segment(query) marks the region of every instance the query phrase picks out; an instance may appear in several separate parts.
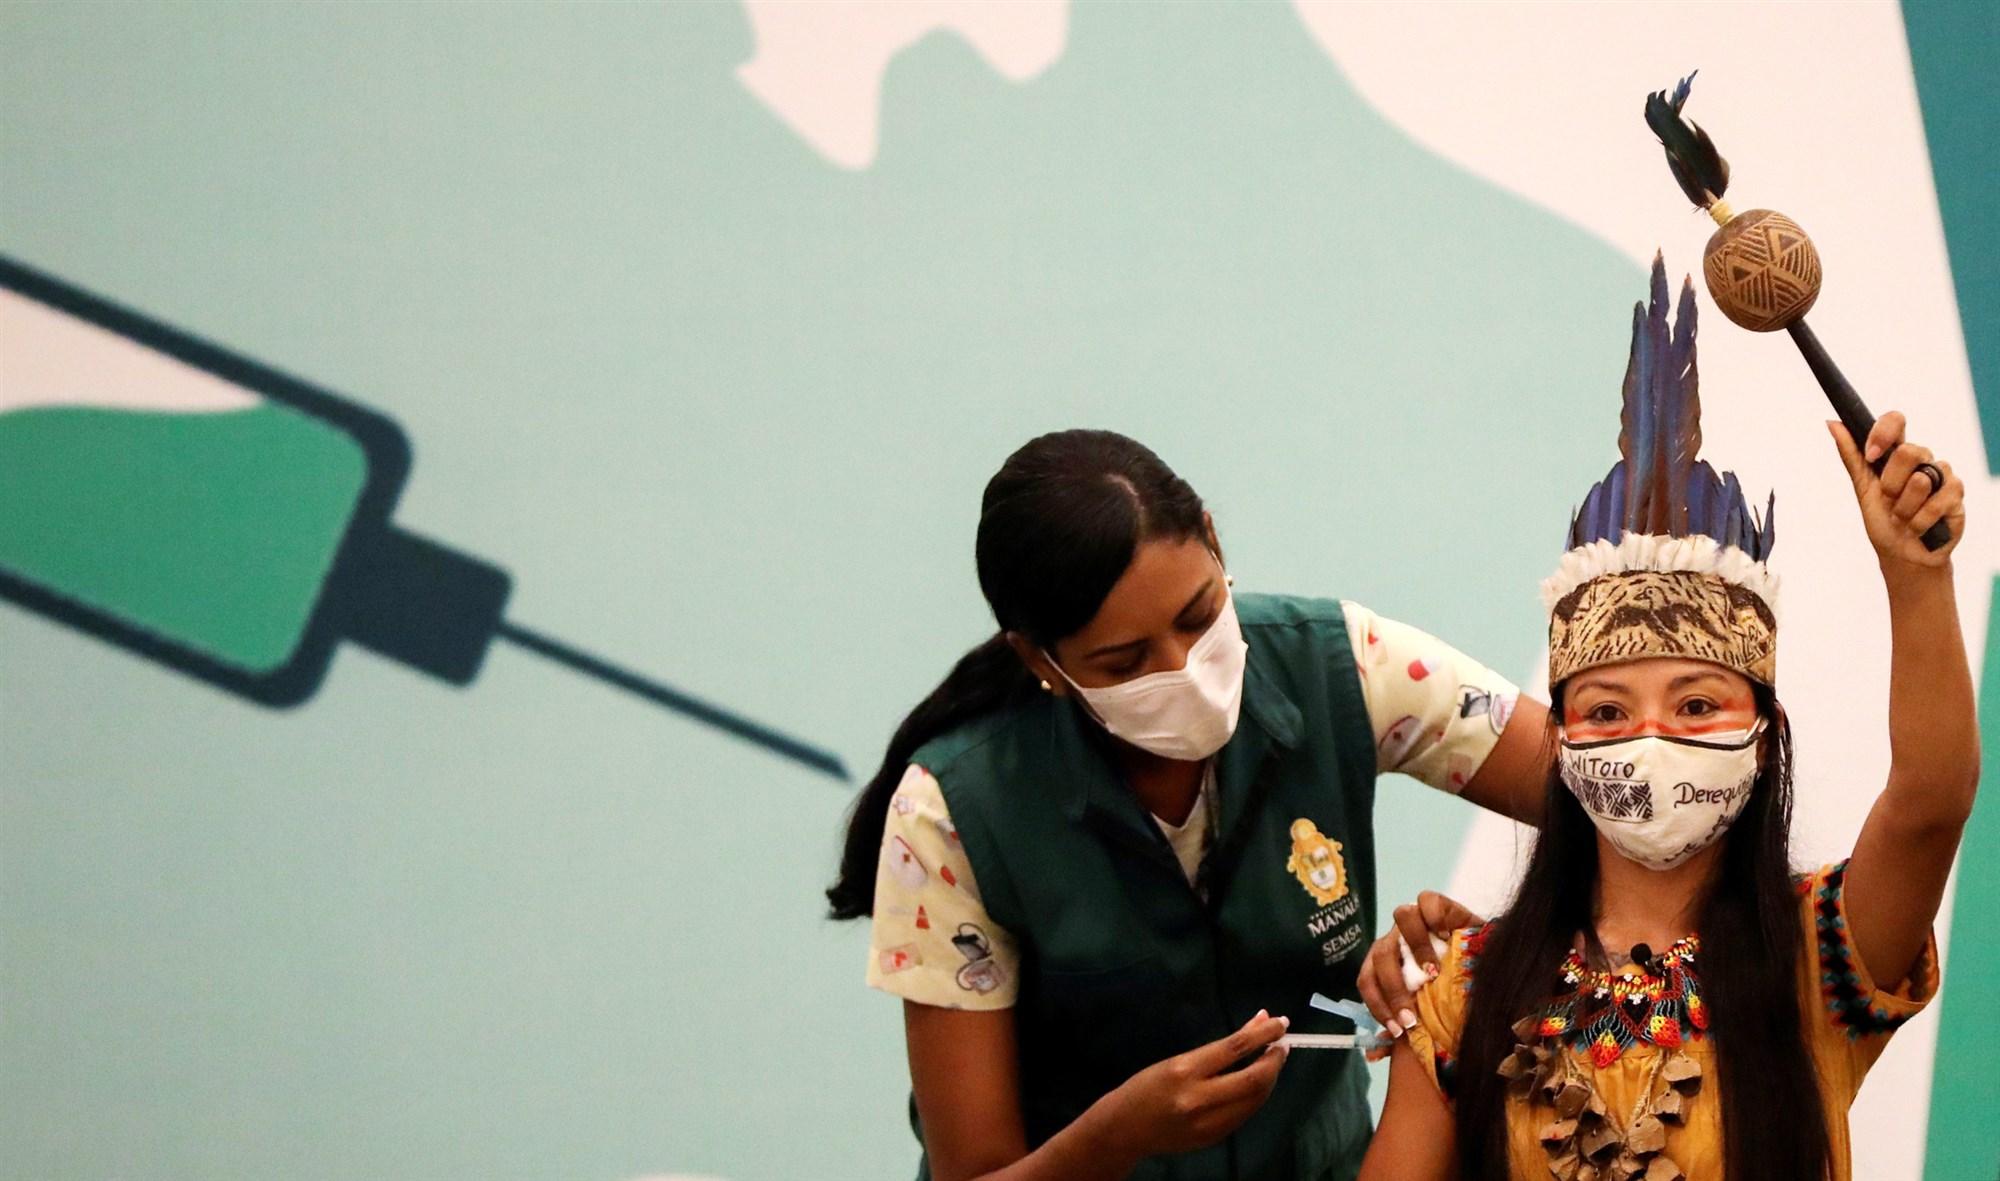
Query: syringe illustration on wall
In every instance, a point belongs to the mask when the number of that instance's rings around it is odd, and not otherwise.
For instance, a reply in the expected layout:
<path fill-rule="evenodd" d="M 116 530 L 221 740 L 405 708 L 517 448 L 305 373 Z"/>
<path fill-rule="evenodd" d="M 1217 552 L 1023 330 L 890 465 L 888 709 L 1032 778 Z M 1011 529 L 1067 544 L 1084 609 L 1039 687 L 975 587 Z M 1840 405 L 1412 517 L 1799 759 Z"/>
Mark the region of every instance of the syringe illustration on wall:
<path fill-rule="evenodd" d="M 497 638 L 839 779 L 848 775 L 837 755 L 728 709 L 621 667 L 504 616 L 513 580 L 502 567 L 403 529 L 390 520 L 411 468 L 410 443 L 394 421 L 368 408 L 5 258 L 0 256 L 0 598 L 250 700 L 273 708 L 299 705 L 315 695 L 343 638 L 452 684 L 470 685 Z"/>

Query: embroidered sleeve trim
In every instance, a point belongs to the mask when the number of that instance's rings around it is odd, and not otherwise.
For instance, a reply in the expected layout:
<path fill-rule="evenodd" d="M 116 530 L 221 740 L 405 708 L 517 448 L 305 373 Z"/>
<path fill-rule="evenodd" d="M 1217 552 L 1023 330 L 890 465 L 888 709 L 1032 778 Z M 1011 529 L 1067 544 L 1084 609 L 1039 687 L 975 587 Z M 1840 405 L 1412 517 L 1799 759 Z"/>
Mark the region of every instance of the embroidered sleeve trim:
<path fill-rule="evenodd" d="M 1891 1034 L 1915 1014 L 1895 1011 L 1876 1002 L 1881 995 L 1854 952 L 1845 916 L 1843 891 L 1847 860 L 1831 864 L 1807 883 L 1812 894 L 1822 995 L 1836 1026 L 1845 1030 L 1850 1039 Z M 1932 970 L 1927 958 L 1911 976 L 1920 982 L 1928 978 Z"/>

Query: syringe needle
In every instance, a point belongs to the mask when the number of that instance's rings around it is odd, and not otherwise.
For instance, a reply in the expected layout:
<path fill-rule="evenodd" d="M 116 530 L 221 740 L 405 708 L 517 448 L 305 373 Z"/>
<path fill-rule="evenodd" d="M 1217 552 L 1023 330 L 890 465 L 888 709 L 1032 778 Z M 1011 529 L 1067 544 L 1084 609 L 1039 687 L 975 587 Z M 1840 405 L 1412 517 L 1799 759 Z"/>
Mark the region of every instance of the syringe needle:
<path fill-rule="evenodd" d="M 616 666 L 565 643 L 510 621 L 502 621 L 494 634 L 574 670 L 599 679 L 665 707 L 732 734 L 847 783 L 851 778 L 838 756 L 705 701 Z"/>
<path fill-rule="evenodd" d="M 1277 1044 L 1291 1048 L 1318 1049 L 1355 1049 L 1360 1047 L 1360 1038 L 1352 1034 L 1322 1034 L 1300 1033 L 1280 1036 Z"/>

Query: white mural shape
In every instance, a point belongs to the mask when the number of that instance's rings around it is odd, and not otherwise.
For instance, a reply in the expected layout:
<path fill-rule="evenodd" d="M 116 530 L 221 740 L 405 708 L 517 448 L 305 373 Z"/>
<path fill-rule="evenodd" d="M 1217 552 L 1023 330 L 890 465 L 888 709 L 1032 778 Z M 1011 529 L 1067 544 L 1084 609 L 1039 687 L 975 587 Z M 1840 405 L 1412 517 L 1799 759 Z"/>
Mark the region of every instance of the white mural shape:
<path fill-rule="evenodd" d="M 1012 0 L 1006 5 L 969 0 L 902 0 L 888 4 L 854 0 L 743 0 L 757 44 L 752 59 L 736 70 L 741 83 L 828 161 L 846 169 L 864 169 L 874 162 L 878 149 L 883 78 L 893 57 L 934 32 L 952 32 L 965 40 L 1000 75 L 1017 84 L 1034 78 L 1061 57 L 1068 33 L 1068 0 Z"/>
<path fill-rule="evenodd" d="M 117 334 L 7 290 L 0 290 L 0 414 L 41 406 L 94 406 L 130 410 L 187 413 L 211 413 L 247 409 L 263 404 L 259 397 L 207 372 L 182 363 Z"/>

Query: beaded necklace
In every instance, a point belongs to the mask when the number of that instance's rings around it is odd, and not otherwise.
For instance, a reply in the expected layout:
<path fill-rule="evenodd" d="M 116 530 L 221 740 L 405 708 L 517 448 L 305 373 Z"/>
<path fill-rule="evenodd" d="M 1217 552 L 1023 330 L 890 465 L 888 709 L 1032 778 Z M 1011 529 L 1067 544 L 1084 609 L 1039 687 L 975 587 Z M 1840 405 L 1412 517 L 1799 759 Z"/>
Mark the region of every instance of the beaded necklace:
<path fill-rule="evenodd" d="M 1679 1181 L 1683 1172 L 1664 1152 L 1668 1124 L 1682 1124 L 1688 1099 L 1701 1088 L 1701 1065 L 1684 1052 L 1685 1041 L 1704 1038 L 1708 1022 L 1693 964 L 1700 942 L 1691 934 L 1643 965 L 1639 973 L 1616 973 L 1588 966 L 1580 952 L 1572 951 L 1561 965 L 1554 999 L 1513 1026 L 1517 1044 L 1498 1069 L 1513 1093 L 1534 1106 L 1541 1102 L 1554 1108 L 1554 1118 L 1538 1133 L 1557 1181 Z M 1634 1043 L 1647 1042 L 1662 1049 L 1632 1110 L 1615 1119 L 1595 1086 L 1594 1072 L 1612 1066 Z M 1586 1058 L 1594 1069 L 1586 1072 L 1577 1059 Z"/>

